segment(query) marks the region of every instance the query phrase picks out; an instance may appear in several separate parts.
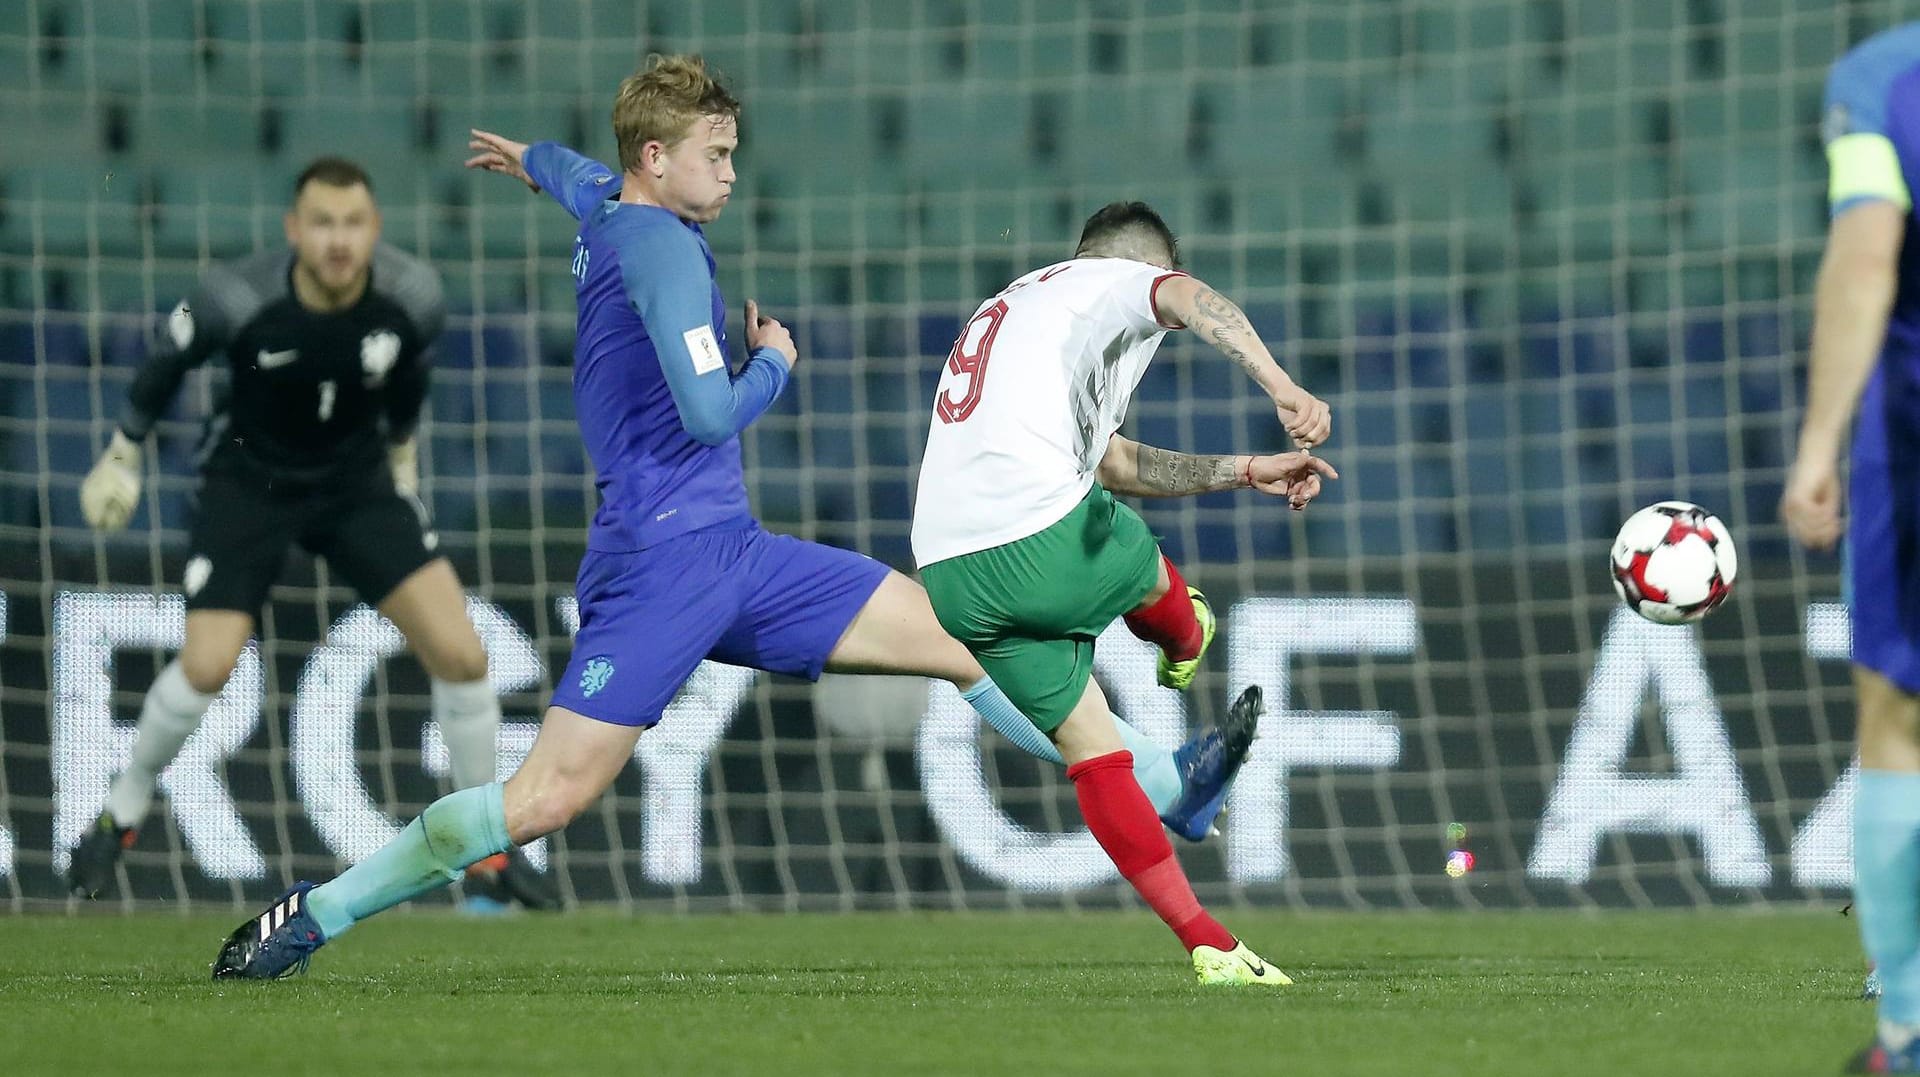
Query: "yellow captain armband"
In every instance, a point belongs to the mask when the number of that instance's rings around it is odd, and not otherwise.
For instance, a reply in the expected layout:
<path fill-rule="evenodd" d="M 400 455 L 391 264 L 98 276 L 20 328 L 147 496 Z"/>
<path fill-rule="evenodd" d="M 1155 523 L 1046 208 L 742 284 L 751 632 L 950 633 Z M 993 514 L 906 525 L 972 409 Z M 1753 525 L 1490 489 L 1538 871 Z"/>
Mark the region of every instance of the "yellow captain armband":
<path fill-rule="evenodd" d="M 1827 150 L 1830 167 L 1829 206 L 1838 207 L 1864 199 L 1882 199 L 1894 202 L 1904 210 L 1911 208 L 1912 200 L 1894 146 L 1885 136 L 1875 133 L 1855 133 L 1841 136 L 1828 143 Z"/>

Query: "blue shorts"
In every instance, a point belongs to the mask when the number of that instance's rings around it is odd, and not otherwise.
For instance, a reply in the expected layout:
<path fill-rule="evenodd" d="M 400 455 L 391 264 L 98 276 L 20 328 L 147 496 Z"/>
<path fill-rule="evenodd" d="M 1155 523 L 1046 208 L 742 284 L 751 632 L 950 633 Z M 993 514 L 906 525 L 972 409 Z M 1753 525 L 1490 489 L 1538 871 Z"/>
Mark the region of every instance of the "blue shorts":
<path fill-rule="evenodd" d="M 1845 579 L 1853 639 L 1853 662 L 1881 674 L 1907 693 L 1920 693 L 1920 406 L 1919 394 L 1886 376 L 1884 370 L 1874 376 L 1864 397 L 1853 449 L 1849 492 Z"/>
<path fill-rule="evenodd" d="M 704 659 L 817 680 L 833 648 L 891 570 L 864 555 L 765 531 L 755 523 L 740 529 L 711 528 L 684 534 L 642 551 L 628 553 L 586 552 L 575 583 L 581 619 L 568 667 L 556 685 L 551 704 L 611 724 L 645 727 L 658 723 L 667 704 Z"/>

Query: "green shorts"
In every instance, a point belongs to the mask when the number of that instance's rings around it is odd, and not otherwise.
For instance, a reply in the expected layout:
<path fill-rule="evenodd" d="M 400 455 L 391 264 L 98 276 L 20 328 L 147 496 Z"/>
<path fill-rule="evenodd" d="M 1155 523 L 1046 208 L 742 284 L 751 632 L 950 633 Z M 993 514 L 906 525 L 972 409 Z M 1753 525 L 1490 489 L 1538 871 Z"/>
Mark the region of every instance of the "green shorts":
<path fill-rule="evenodd" d="M 1057 728 L 1078 703 L 1092 671 L 1095 638 L 1116 619 L 1138 607 L 1157 585 L 1159 566 L 1158 544 L 1140 516 L 1096 483 L 1068 516 L 1034 535 L 988 549 L 936 562 L 922 568 L 922 581 L 937 617 L 947 632 L 966 645 L 1012 702 L 1044 732 Z"/>

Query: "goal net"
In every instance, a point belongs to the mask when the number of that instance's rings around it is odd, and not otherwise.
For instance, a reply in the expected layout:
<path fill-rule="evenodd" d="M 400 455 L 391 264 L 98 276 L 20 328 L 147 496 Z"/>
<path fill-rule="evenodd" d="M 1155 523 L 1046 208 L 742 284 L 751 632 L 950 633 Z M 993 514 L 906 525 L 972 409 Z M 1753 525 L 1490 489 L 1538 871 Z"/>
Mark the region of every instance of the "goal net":
<path fill-rule="evenodd" d="M 1189 269 L 1242 302 L 1284 363 L 1334 407 L 1337 484 L 1305 515 L 1244 492 L 1143 507 L 1166 550 L 1223 612 L 1223 637 L 1196 689 L 1183 697 L 1151 686 L 1151 651 L 1120 632 L 1102 640 L 1099 674 L 1123 716 L 1170 744 L 1215 718 L 1241 685 L 1263 684 L 1271 707 L 1220 838 L 1183 857 L 1207 899 L 1318 906 L 1639 905 L 1824 900 L 1848 883 L 1846 626 L 1834 560 L 1792 553 L 1774 514 L 1796 420 L 1811 280 L 1824 228 L 1819 95 L 1827 66 L 1851 43 L 1916 11 L 1881 2 L 1469 0 L 905 0 L 551 0 L 19 0 L 0 11 L 0 516 L 0 891 L 16 909 L 65 900 L 57 875 L 125 755 L 142 692 L 180 638 L 192 444 L 219 377 L 197 373 L 160 429 L 141 510 L 124 534 L 95 536 L 80 521 L 76 487 L 107 435 L 159 317 L 213 261 L 277 245 L 290 178 L 313 155 L 345 152 L 371 168 L 389 240 L 432 261 L 452 301 L 423 433 L 426 494 L 487 643 L 506 710 L 502 773 L 525 752 L 578 618 L 570 587 L 595 497 L 571 416 L 570 218 L 509 181 L 460 170 L 469 126 L 611 154 L 611 90 L 651 51 L 700 51 L 728 74 L 746 103 L 739 197 L 710 231 L 725 291 L 793 324 L 803 357 L 790 391 L 744 438 L 750 493 L 770 528 L 861 550 L 903 570 L 918 452 L 939 367 L 973 305 L 1025 270 L 1066 256 L 1083 217 L 1115 197 L 1151 201 L 1180 232 Z M 1100 906 L 1131 901 L 1081 826 L 1064 776 L 1005 747 L 943 684 L 831 677 L 813 685 L 705 665 L 602 803 L 537 851 L 577 900 L 673 908 Z M 427 720 L 425 675 L 329 571 L 293 557 L 234 680 L 169 773 L 115 895 L 124 902 L 247 903 L 366 855 L 445 786 L 445 751 Z M 1728 521 L 1745 562 L 1735 599 L 1700 628 L 1658 629 L 1619 611 L 1603 568 L 1607 539 L 1633 508 L 1672 496 L 1700 502 Z M 1281 430 L 1233 365 L 1174 333 L 1138 391 L 1129 433 L 1149 443 L 1202 452 L 1281 447 Z"/>

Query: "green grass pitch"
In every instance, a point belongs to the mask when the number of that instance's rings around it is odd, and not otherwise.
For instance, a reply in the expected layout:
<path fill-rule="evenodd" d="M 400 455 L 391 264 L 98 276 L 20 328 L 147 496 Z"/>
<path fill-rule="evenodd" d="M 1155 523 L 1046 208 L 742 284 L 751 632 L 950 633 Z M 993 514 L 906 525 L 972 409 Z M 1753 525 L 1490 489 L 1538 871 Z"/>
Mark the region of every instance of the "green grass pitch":
<path fill-rule="evenodd" d="M 1863 970 L 1852 922 L 1830 912 L 1583 914 L 1531 913 L 1304 915 L 1233 913 L 1227 921 L 1300 982 L 1282 991 L 1199 989 L 1170 935 L 1147 915 L 616 916 L 602 913 L 476 921 L 438 913 L 394 914 L 362 926 L 320 954 L 304 979 L 270 984 L 211 984 L 207 964 L 236 917 L 0 916 L 0 1072 L 27 1073 L 467 1073 L 818 1074 L 1415 1074 L 1798 1075 L 1836 1072 L 1871 1030 L 1871 1008 L 1855 999 Z"/>

